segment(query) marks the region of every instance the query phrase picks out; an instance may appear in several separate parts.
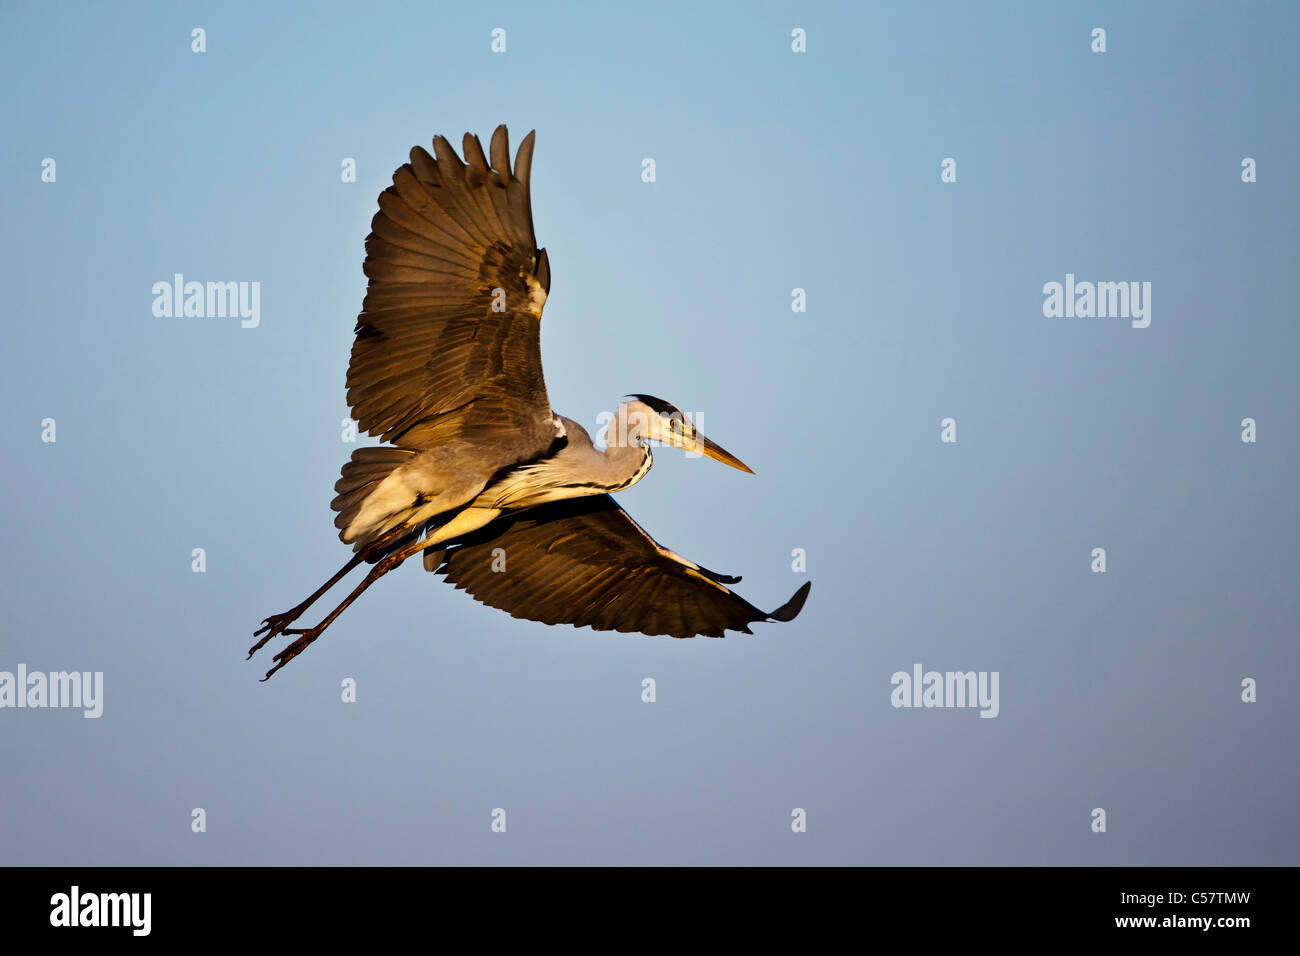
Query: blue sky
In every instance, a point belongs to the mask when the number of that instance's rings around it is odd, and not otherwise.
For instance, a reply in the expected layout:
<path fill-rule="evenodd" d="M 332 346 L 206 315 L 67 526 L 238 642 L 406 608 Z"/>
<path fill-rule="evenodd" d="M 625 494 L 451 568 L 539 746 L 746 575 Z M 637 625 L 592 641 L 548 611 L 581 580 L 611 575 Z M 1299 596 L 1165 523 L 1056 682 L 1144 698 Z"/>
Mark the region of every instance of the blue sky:
<path fill-rule="evenodd" d="M 7 425 L 0 669 L 103 671 L 105 713 L 0 708 L 0 861 L 25 864 L 468 863 L 1297 864 L 1297 852 L 1297 376 L 1297 112 L 1299 13 L 1293 4 L 564 5 L 53 5 L 6 6 L 0 31 L 4 320 L 0 388 Z M 272 682 L 243 654 L 260 619 L 297 602 L 347 559 L 328 510 L 346 445 L 344 380 L 374 199 L 412 146 L 506 123 L 515 142 L 535 128 L 534 219 L 554 275 L 541 340 L 552 405 L 590 428 L 628 392 L 650 392 L 702 415 L 706 433 L 751 465 L 754 476 L 668 452 L 620 502 L 660 541 L 710 568 L 745 575 L 739 592 L 770 608 L 811 577 L 813 595 L 799 620 L 716 641 L 604 634 L 512 620 L 411 566 L 386 577 Z M 153 316 L 151 286 L 180 272 L 193 280 L 260 282 L 261 322 Z M 1000 710 L 892 708 L 890 677 L 914 666 L 999 673 Z M 1078 280 L 1151 282 L 1152 324 L 1044 316 L 1044 283 Z M 791 832 L 791 809 L 807 810 L 807 833 Z M 492 809 L 506 809 L 507 833 L 490 831 Z M 793 28 L 807 30 L 807 53 L 791 52 Z M 506 53 L 490 52 L 493 28 L 506 29 Z M 357 182 L 340 181 L 342 159 L 356 159 Z M 1256 703 L 1241 701 L 1243 678 L 1259 682 Z M 1106 29 L 1106 53 L 1090 51 L 1093 28 Z M 191 52 L 192 28 L 206 30 L 206 53 Z M 1093 808 L 1106 809 L 1107 832 L 1091 832 Z"/>

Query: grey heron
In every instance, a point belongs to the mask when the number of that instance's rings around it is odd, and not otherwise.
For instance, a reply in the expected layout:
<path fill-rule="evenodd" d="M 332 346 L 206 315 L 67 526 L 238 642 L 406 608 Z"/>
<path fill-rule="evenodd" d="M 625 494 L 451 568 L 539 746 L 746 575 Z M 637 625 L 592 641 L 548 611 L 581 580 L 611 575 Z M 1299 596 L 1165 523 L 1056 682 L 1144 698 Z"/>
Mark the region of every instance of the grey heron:
<path fill-rule="evenodd" d="M 726 629 L 748 633 L 751 622 L 793 620 L 808 597 L 808 582 L 777 610 L 763 612 L 727 587 L 741 579 L 708 570 L 654 541 L 609 495 L 637 483 L 652 467 L 651 440 L 699 454 L 747 472 L 749 467 L 701 434 L 678 407 L 648 395 L 630 395 L 607 427 L 603 452 L 579 423 L 551 411 L 542 371 L 538 325 L 552 280 L 546 251 L 536 246 L 529 193 L 534 132 L 525 136 L 511 165 L 506 126 L 496 128 L 486 155 L 477 136 L 465 134 L 462 160 L 444 137 L 433 138 L 433 155 L 417 145 L 383 192 L 365 244 L 368 287 L 357 322 L 347 377 L 348 401 L 359 427 L 385 444 L 357 449 L 343 468 L 332 504 L 341 540 L 353 546 L 354 557 L 301 605 L 263 620 L 249 658 L 278 634 L 295 638 L 276 655 L 264 681 L 304 650 L 375 580 L 420 552 L 425 566 L 477 600 L 526 620 L 654 635 L 722 637 Z M 313 628 L 290 627 L 314 602 L 363 561 L 374 565 L 359 585 Z M 504 573 L 492 566 L 500 548 L 508 558 Z"/>

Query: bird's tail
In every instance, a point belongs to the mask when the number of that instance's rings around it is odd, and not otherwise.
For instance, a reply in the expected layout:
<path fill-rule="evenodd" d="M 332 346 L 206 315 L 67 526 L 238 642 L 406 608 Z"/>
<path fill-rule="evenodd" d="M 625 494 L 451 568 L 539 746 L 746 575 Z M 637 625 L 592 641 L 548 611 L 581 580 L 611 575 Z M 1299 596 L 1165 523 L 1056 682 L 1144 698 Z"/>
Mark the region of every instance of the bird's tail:
<path fill-rule="evenodd" d="M 371 502 L 371 507 L 367 510 L 367 503 L 379 486 L 396 468 L 412 459 L 419 453 L 413 450 L 393 447 L 364 447 L 354 450 L 350 460 L 343 465 L 340 478 L 334 487 L 337 493 L 330 506 L 338 513 L 334 523 L 340 530 L 340 538 L 346 543 L 354 543 L 354 548 L 359 551 L 390 528 L 373 516 L 377 502 Z"/>

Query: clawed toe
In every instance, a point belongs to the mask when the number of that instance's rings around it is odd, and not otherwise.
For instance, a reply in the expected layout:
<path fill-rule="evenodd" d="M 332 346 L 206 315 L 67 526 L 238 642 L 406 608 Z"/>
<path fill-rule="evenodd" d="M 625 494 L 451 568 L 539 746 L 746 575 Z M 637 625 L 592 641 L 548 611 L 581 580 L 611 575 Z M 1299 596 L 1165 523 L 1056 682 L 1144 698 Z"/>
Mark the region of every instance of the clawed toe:
<path fill-rule="evenodd" d="M 320 631 L 316 629 L 308 629 L 285 632 L 300 634 L 301 636 L 294 640 L 272 658 L 277 662 L 266 674 L 262 681 L 266 681 L 277 671 L 283 667 L 291 660 L 297 656 L 319 636 Z"/>
<path fill-rule="evenodd" d="M 261 626 L 254 633 L 254 637 L 260 637 L 259 641 L 249 649 L 248 658 L 250 658 L 270 640 L 283 633 L 302 633 L 298 631 L 286 631 L 286 626 L 294 622 L 301 612 L 296 609 L 290 612 L 272 615 L 263 621 Z"/>

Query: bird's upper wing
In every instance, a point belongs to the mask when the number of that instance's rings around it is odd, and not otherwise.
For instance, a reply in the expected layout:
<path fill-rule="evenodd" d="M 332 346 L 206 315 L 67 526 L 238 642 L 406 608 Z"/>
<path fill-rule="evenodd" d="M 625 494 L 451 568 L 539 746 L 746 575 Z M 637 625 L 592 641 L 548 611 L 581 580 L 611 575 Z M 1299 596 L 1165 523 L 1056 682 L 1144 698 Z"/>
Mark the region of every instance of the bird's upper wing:
<path fill-rule="evenodd" d="M 479 601 L 525 619 L 655 635 L 721 637 L 726 629 L 751 633 L 748 624 L 765 620 L 790 621 L 800 612 L 811 585 L 806 582 L 785 605 L 770 613 L 760 610 L 724 586 L 739 580 L 710 572 L 659 545 L 606 494 L 546 504 L 499 520 L 448 549 L 437 572 Z"/>
<path fill-rule="evenodd" d="M 349 404 L 361 429 L 404 448 L 427 448 L 451 440 L 493 446 L 505 465 L 547 449 L 557 434 L 543 380 L 539 339 L 540 316 L 551 279 L 545 251 L 536 249 L 528 186 L 535 134 L 524 138 L 511 169 L 507 133 L 504 124 L 491 137 L 490 164 L 477 137 L 464 135 L 464 163 L 444 137 L 433 138 L 434 156 L 417 146 L 383 193 L 366 242 L 368 288 L 358 320 L 347 380 Z"/>

